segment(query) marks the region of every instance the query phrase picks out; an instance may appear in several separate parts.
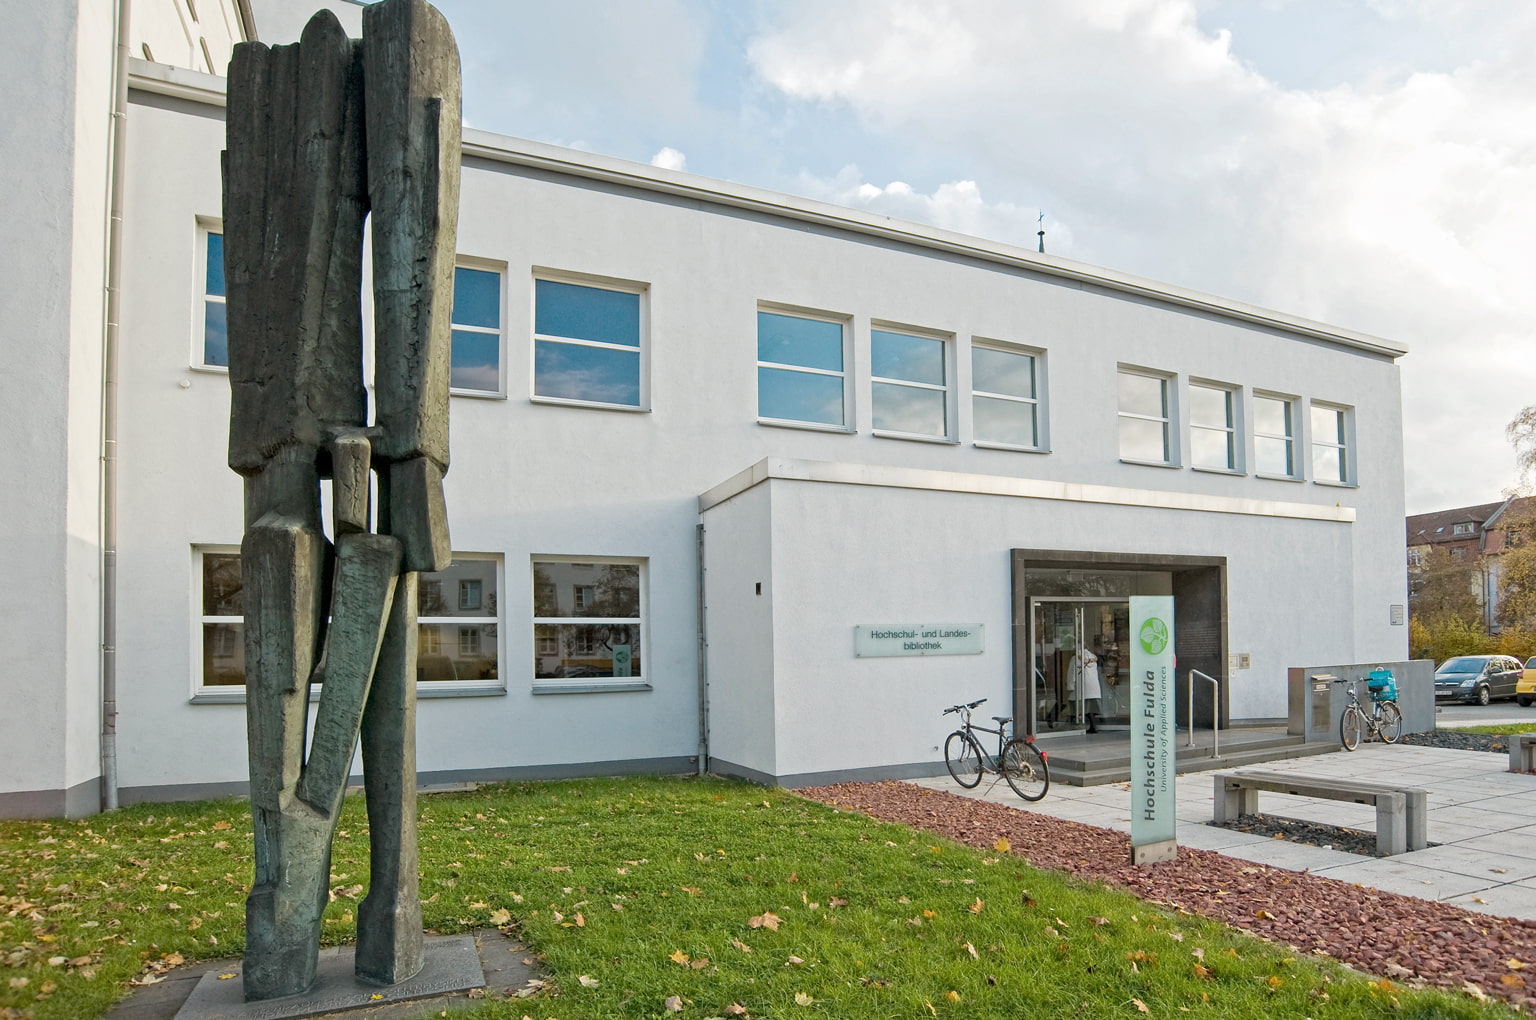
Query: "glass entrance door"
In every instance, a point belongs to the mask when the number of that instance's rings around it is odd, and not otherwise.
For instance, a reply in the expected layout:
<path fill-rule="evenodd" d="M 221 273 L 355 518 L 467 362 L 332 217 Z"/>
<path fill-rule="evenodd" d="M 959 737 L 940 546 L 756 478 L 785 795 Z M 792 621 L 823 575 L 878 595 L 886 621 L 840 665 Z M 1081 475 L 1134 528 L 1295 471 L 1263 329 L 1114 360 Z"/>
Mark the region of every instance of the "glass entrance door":
<path fill-rule="evenodd" d="M 1129 697 L 1125 680 L 1128 674 L 1129 602 L 1118 598 L 1031 599 L 1032 701 L 1029 711 L 1035 733 L 1083 731 L 1092 724 L 1122 726 L 1129 724 Z"/>

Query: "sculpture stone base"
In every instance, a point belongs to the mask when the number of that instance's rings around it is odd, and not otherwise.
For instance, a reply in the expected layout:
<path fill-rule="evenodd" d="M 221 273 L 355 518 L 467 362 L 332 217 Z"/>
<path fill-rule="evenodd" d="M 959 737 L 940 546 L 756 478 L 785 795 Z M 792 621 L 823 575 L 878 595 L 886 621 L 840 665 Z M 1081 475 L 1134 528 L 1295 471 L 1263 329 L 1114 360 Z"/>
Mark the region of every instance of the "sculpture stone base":
<path fill-rule="evenodd" d="M 358 980 L 354 975 L 354 947 L 327 948 L 320 952 L 317 976 L 313 987 L 304 994 L 250 1002 L 244 1001 L 239 964 L 206 973 L 176 1015 L 174 1020 L 287 1020 L 368 1008 L 377 1009 L 391 1003 L 431 997 L 485 986 L 486 980 L 473 935 L 425 939 L 423 968 L 415 977 L 395 985 L 377 986 Z"/>

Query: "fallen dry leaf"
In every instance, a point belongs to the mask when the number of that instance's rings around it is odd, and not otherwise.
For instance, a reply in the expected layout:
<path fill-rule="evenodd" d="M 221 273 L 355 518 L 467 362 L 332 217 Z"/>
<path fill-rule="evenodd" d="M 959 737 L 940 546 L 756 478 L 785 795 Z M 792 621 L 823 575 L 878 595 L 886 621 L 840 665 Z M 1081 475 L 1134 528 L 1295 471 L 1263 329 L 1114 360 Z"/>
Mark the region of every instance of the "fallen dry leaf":
<path fill-rule="evenodd" d="M 1011 842 L 1005 837 L 1000 836 L 993 844 L 993 849 L 1000 853 L 1007 853 L 1011 848 Z"/>
<path fill-rule="evenodd" d="M 587 975 L 581 975 L 577 978 L 580 985 L 587 988 L 595 988 L 599 986 L 599 981 Z"/>
<path fill-rule="evenodd" d="M 962 1000 L 960 994 L 954 990 L 950 990 L 945 993 L 945 999 L 952 1003 L 958 1003 Z"/>
<path fill-rule="evenodd" d="M 1526 968 L 1526 964 L 1515 958 L 1506 959 L 1506 967 L 1511 970 L 1518 970 Z"/>
<path fill-rule="evenodd" d="M 1469 980 L 1465 980 L 1462 984 L 1462 990 L 1471 997 L 1480 1002 L 1487 1001 L 1487 996 L 1478 985 Z"/>
<path fill-rule="evenodd" d="M 1141 1013 L 1151 1013 L 1150 1009 L 1145 1002 L 1137 998 L 1132 998 L 1130 1001 Z"/>
<path fill-rule="evenodd" d="M 767 928 L 771 930 L 778 930 L 782 919 L 771 911 L 767 911 L 760 915 L 754 916 L 747 921 L 750 928 Z"/>
<path fill-rule="evenodd" d="M 749 1011 L 739 1003 L 733 1002 L 722 1009 L 722 1012 L 728 1015 L 739 1016 L 745 1016 Z"/>
<path fill-rule="evenodd" d="M 665 998 L 663 1005 L 668 1012 L 681 1012 L 684 1008 L 682 1000 L 680 996 L 675 995 Z"/>
<path fill-rule="evenodd" d="M 500 908 L 491 912 L 489 916 L 490 923 L 498 927 L 509 924 L 511 920 L 511 913 L 506 909 Z"/>
<path fill-rule="evenodd" d="M 746 953 L 750 953 L 753 951 L 751 947 L 737 939 L 732 938 L 731 942 L 732 946 L 742 952 Z"/>
<path fill-rule="evenodd" d="M 974 959 L 979 959 L 979 954 L 975 947 L 971 942 L 967 941 L 964 945 L 964 947 L 970 956 Z"/>
<path fill-rule="evenodd" d="M 978 914 L 982 912 L 984 908 L 984 902 L 978 897 L 968 909 L 971 913 Z"/>
<path fill-rule="evenodd" d="M 668 958 L 680 965 L 686 965 L 690 959 L 689 955 L 679 950 L 675 950 Z"/>
<path fill-rule="evenodd" d="M 809 994 L 802 992 L 796 992 L 794 999 L 795 1003 L 800 1006 L 808 1006 L 813 1004 L 815 1000 Z"/>

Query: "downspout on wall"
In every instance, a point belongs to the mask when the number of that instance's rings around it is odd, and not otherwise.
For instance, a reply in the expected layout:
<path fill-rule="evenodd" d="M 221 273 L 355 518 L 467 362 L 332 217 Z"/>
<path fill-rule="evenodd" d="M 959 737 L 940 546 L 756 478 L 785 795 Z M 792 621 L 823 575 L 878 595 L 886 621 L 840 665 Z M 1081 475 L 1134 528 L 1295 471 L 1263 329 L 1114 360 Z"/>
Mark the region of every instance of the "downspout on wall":
<path fill-rule="evenodd" d="M 117 630 L 117 514 L 118 370 L 121 311 L 122 235 L 126 169 L 127 102 L 130 53 L 130 0 L 118 0 L 116 15 L 116 43 L 114 59 L 114 91 L 109 162 L 110 186 L 106 278 L 106 303 L 102 377 L 101 524 L 102 559 L 101 570 L 101 772 L 101 808 L 106 811 L 118 807 L 116 634 Z"/>

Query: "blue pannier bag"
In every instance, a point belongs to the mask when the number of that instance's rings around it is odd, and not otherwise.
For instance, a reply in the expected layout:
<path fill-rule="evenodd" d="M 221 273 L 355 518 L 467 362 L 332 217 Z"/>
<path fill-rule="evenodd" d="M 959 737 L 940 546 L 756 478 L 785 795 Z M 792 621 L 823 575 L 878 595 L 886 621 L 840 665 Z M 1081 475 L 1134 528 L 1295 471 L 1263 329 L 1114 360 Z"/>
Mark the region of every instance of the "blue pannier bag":
<path fill-rule="evenodd" d="M 1397 701 L 1397 687 L 1394 675 L 1387 667 L 1376 667 L 1368 674 L 1367 685 L 1372 701 L 1382 702 Z"/>

